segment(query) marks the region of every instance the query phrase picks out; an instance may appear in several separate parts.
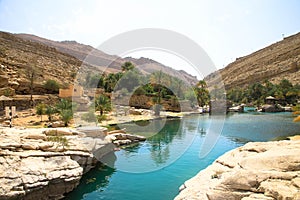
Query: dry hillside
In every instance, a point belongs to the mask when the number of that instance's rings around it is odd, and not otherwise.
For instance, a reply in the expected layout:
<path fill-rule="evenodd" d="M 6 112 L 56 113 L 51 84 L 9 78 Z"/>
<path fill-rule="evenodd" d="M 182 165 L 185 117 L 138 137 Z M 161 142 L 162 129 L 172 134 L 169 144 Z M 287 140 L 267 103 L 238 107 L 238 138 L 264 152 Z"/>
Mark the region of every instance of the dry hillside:
<path fill-rule="evenodd" d="M 136 66 L 145 74 L 149 74 L 155 71 L 161 70 L 165 73 L 174 76 L 178 76 L 183 79 L 192 84 L 196 84 L 197 80 L 196 76 L 191 75 L 182 70 L 179 71 L 148 58 L 141 58 L 137 59 L 129 57 L 125 58 L 121 58 L 117 56 L 104 53 L 104 52 L 87 45 L 81 44 L 74 41 L 63 41 L 61 42 L 53 41 L 32 35 L 26 34 L 17 34 L 17 36 L 22 38 L 28 40 L 41 43 L 55 48 L 59 51 L 69 54 L 88 64 L 89 65 L 106 72 L 106 73 L 117 72 L 121 70 L 121 65 L 127 61 L 131 62 Z M 89 59 L 85 60 L 87 55 L 89 56 Z"/>
<path fill-rule="evenodd" d="M 264 48 L 244 57 L 238 58 L 232 63 L 223 69 L 219 70 L 222 77 L 225 85 L 227 89 L 237 87 L 243 87 L 249 84 L 257 82 L 262 82 L 266 80 L 276 83 L 285 78 L 292 82 L 293 84 L 300 83 L 300 33 L 284 38 L 283 40 Z M 217 80 L 214 72 L 205 78 L 206 81 L 211 83 Z"/>
<path fill-rule="evenodd" d="M 151 73 L 154 69 L 161 70 L 166 73 L 176 76 L 181 75 L 186 78 L 188 82 L 197 83 L 196 77 L 190 75 L 185 72 L 180 72 L 150 59 L 143 58 L 139 59 L 128 58 L 124 59 L 117 56 L 109 55 L 88 45 L 80 44 L 74 41 L 65 41 L 61 42 L 53 41 L 32 35 L 24 34 L 13 34 L 0 31 L 0 95 L 9 93 L 24 94 L 29 94 L 30 85 L 29 73 L 33 67 L 35 72 L 34 83 L 34 94 L 42 94 L 46 93 L 43 84 L 49 79 L 54 80 L 63 85 L 67 85 L 72 82 L 81 65 L 88 66 L 84 68 L 101 74 L 104 69 L 106 73 L 113 73 L 121 70 L 121 66 L 124 62 L 129 61 L 133 62 L 138 68 L 146 74 Z M 88 54 L 90 58 L 87 62 L 85 59 Z"/>
<path fill-rule="evenodd" d="M 54 80 L 63 85 L 73 82 L 72 74 L 76 73 L 82 62 L 73 56 L 58 51 L 54 48 L 38 43 L 22 39 L 12 34 L 4 32 L 0 32 L 0 86 L 1 92 L 9 90 L 18 94 L 29 94 L 29 75 L 33 68 L 35 73 L 34 80 L 34 94 L 41 94 L 45 92 L 43 89 L 43 84 L 46 80 L 50 79 Z"/>

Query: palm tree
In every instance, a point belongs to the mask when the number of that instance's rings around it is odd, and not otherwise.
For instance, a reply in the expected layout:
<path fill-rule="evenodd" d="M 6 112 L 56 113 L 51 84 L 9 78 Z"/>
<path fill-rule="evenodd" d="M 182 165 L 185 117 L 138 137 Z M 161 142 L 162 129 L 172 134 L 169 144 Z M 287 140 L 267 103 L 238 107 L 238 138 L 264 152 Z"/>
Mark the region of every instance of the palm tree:
<path fill-rule="evenodd" d="M 123 72 L 128 71 L 129 71 L 135 68 L 135 66 L 130 62 L 125 62 L 121 67 Z"/>
<path fill-rule="evenodd" d="M 161 105 L 160 106 L 161 102 L 161 86 L 162 88 L 161 84 L 162 72 L 161 70 L 158 72 L 153 73 L 151 77 L 150 76 L 150 81 L 152 85 L 157 85 L 158 87 L 158 93 L 157 98 L 154 98 L 157 100 L 155 100 L 157 104 L 155 105 L 154 106 L 154 110 L 155 116 L 159 116 L 160 115 Z"/>
<path fill-rule="evenodd" d="M 72 110 L 73 104 L 72 106 L 72 102 L 66 99 L 61 99 L 59 103 L 56 104 L 56 110 L 57 108 L 58 112 L 62 112 L 64 110 Z"/>
<path fill-rule="evenodd" d="M 110 73 L 110 75 L 109 73 L 107 77 L 106 75 L 104 82 L 104 86 L 105 92 L 112 92 L 118 80 L 117 80 L 115 75 L 112 73 Z"/>
<path fill-rule="evenodd" d="M 61 115 L 61 119 L 64 123 L 66 127 L 67 127 L 71 119 L 73 118 L 73 114 L 72 110 L 64 110 L 59 114 Z"/>
<path fill-rule="evenodd" d="M 105 110 L 106 111 L 110 111 L 111 109 L 111 104 L 110 100 L 107 96 L 103 95 L 98 96 L 95 100 L 95 109 L 98 111 L 100 111 L 100 115 L 102 116 Z"/>
<path fill-rule="evenodd" d="M 45 111 L 45 113 L 48 117 L 49 122 L 52 122 L 52 115 L 56 113 L 57 112 L 55 108 L 49 105 L 47 105 Z"/>
<path fill-rule="evenodd" d="M 200 80 L 197 84 L 195 88 L 195 92 L 197 97 L 198 103 L 201 107 L 202 106 L 206 105 L 209 101 L 209 91 L 207 89 L 207 85 L 205 81 L 204 80 Z M 217 90 L 216 85 L 214 91 L 216 92 Z M 216 93 L 215 96 L 216 98 Z"/>
<path fill-rule="evenodd" d="M 207 88 L 207 85 L 205 81 L 204 80 L 200 80 L 197 84 L 197 87 L 201 89 L 203 89 Z"/>
<path fill-rule="evenodd" d="M 56 105 L 56 109 L 57 111 L 60 115 L 61 119 L 65 124 L 65 126 L 68 126 L 68 124 L 73 117 L 73 112 L 72 107 L 73 109 L 75 105 L 72 104 L 72 102 L 66 99 L 61 99 L 61 101 Z"/>
<path fill-rule="evenodd" d="M 30 102 L 32 107 L 33 105 L 33 90 L 34 80 L 35 80 L 37 75 L 36 68 L 32 66 L 28 67 L 28 68 L 26 72 L 26 75 L 29 79 L 30 83 L 29 85 L 30 97 Z M 35 61 L 37 60 L 33 61 L 33 62 L 37 62 Z"/>
<path fill-rule="evenodd" d="M 39 115 L 40 115 L 41 119 L 40 121 L 42 122 L 42 115 L 45 114 L 45 105 L 41 103 L 37 105 L 36 108 L 36 114 Z"/>

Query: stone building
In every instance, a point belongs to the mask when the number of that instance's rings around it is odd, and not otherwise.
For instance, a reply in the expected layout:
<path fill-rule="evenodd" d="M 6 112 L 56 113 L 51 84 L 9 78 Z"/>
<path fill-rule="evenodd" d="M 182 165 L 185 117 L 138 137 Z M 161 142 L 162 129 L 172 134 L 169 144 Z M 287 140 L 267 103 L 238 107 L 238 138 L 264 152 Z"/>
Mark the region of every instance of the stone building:
<path fill-rule="evenodd" d="M 76 97 L 82 97 L 84 92 L 82 87 L 77 85 L 70 85 L 68 89 L 59 89 L 59 97 L 61 98 Z"/>

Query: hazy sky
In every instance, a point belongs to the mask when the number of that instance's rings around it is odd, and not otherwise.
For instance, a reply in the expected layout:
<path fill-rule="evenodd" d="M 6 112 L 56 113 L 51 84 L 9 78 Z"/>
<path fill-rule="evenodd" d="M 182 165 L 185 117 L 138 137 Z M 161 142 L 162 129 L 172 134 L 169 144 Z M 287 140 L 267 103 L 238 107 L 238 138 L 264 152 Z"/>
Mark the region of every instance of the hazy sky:
<path fill-rule="evenodd" d="M 43 1 L 29 0 L 0 0 L 0 30 L 16 33 L 28 33 L 54 40 L 73 40 L 96 47 L 111 37 L 126 31 L 142 28 L 160 28 L 172 30 L 185 35 L 199 44 L 207 53 L 219 69 L 233 61 L 237 57 L 243 56 L 278 41 L 282 40 L 283 36 L 288 36 L 300 32 L 300 0 L 294 0 L 227 0 L 221 1 L 207 0 L 203 1 L 199 0 L 125 0 L 47 0 Z M 137 55 L 143 55 L 157 60 L 167 65 L 172 65 L 177 68 L 184 67 L 184 63 L 167 58 L 151 52 L 137 52 Z"/>

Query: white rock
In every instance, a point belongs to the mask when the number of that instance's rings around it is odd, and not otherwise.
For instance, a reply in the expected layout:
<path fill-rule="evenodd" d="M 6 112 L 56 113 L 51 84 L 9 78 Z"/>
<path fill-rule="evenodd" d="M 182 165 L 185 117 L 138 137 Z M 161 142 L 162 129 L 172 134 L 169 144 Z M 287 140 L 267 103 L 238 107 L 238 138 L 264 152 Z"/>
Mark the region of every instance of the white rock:
<path fill-rule="evenodd" d="M 300 199 L 300 141 L 278 141 L 276 142 L 264 142 L 250 143 L 226 153 L 205 169 L 200 172 L 193 178 L 185 182 L 181 189 L 180 194 L 175 198 L 176 200 L 187 199 L 201 199 L 205 200 L 212 199 L 236 199 L 249 200 L 260 199 L 264 200 L 287 199 Z"/>
<path fill-rule="evenodd" d="M 46 141 L 46 135 L 42 132 L 56 129 L 35 129 L 1 128 L 0 139 L 0 199 L 58 199 L 62 198 L 64 193 L 72 191 L 78 185 L 83 173 L 88 171 L 95 166 L 96 162 L 106 154 L 113 151 L 113 147 L 107 146 L 112 144 L 99 138 L 92 138 L 82 137 L 86 135 L 78 131 L 63 128 L 56 131 L 67 139 L 69 146 L 65 149 L 60 147 L 56 149 L 59 143 Z M 61 153 L 56 151 L 61 149 Z"/>

